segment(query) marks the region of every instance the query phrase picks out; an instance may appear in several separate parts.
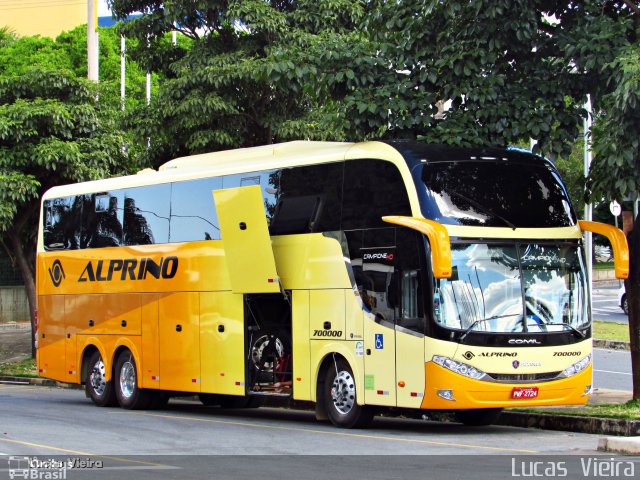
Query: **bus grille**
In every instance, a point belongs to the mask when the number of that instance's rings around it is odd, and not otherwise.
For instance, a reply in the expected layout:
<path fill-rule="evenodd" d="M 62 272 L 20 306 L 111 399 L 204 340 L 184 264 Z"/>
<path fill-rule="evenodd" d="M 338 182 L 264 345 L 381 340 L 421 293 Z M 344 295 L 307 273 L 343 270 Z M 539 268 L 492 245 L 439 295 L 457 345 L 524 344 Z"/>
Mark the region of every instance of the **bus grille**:
<path fill-rule="evenodd" d="M 527 374 L 512 374 L 490 373 L 486 374 L 493 380 L 491 381 L 506 383 L 524 383 L 548 381 L 556 379 L 562 372 L 558 371 L 556 372 L 537 373 Z"/>

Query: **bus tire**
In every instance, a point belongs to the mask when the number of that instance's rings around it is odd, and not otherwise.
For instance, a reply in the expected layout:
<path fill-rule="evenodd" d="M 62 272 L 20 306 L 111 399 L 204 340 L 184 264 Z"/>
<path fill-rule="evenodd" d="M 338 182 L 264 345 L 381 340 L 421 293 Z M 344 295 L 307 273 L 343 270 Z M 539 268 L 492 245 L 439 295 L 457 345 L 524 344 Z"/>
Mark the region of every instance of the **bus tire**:
<path fill-rule="evenodd" d="M 115 365 L 114 378 L 114 386 L 116 397 L 120 406 L 126 409 L 147 409 L 151 404 L 153 392 L 138 387 L 138 375 L 137 368 L 134 357 L 130 351 L 126 350 L 119 355 Z"/>
<path fill-rule="evenodd" d="M 455 416 L 457 420 L 467 426 L 484 426 L 493 424 L 497 421 L 502 411 L 501 407 L 494 409 L 480 409 L 456 411 Z"/>
<path fill-rule="evenodd" d="M 325 381 L 326 395 L 324 395 L 325 407 L 326 412 L 329 419 L 334 425 L 344 428 L 361 428 L 367 426 L 371 421 L 373 417 L 373 411 L 371 407 L 358 405 L 356 401 L 356 384 L 352 370 L 346 361 L 341 359 L 330 365 L 327 371 Z"/>
<path fill-rule="evenodd" d="M 89 358 L 87 372 L 85 380 L 85 390 L 87 395 L 93 402 L 97 406 L 103 407 L 116 405 L 116 399 L 112 380 L 106 381 L 106 368 L 99 351 L 95 350 Z"/>

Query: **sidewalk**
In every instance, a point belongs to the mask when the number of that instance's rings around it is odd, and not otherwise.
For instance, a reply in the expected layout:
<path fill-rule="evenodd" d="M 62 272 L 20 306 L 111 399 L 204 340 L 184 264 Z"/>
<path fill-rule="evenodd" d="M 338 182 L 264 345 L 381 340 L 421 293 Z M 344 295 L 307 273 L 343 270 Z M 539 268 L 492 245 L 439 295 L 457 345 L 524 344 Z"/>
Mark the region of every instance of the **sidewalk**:
<path fill-rule="evenodd" d="M 529 412 L 524 412 L 505 410 L 499 419 L 497 424 L 527 428 L 534 428 L 606 435 L 598 440 L 598 451 L 631 455 L 640 455 L 640 419 L 636 420 L 613 419 L 583 416 L 547 413 L 555 408 L 564 410 L 575 409 L 577 413 L 584 407 L 578 406 L 574 407 L 544 407 L 545 413 Z M 632 392 L 607 389 L 597 389 L 591 394 L 589 404 L 610 403 L 625 403 L 632 399 Z"/>

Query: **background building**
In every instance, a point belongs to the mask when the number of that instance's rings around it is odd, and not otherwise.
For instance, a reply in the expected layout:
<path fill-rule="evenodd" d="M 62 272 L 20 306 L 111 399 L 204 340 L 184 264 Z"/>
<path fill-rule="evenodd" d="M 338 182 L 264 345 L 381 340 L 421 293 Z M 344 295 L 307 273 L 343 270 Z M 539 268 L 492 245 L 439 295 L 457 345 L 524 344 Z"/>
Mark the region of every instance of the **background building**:
<path fill-rule="evenodd" d="M 64 31 L 70 30 L 83 23 L 87 23 L 87 0 L 0 0 L 0 27 L 7 27 L 19 36 L 41 35 L 54 38 Z"/>

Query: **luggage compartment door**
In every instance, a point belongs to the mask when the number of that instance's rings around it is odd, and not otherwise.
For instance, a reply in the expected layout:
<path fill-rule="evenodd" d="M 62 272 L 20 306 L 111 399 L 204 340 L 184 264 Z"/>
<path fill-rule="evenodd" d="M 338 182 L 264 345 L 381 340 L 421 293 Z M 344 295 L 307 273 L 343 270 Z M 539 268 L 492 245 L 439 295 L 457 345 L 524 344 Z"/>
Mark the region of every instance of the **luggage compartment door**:
<path fill-rule="evenodd" d="M 227 267 L 233 293 L 276 293 L 280 292 L 279 280 L 266 218 L 263 199 L 259 184 L 242 187 L 225 189 L 212 191 L 218 214 Z"/>

